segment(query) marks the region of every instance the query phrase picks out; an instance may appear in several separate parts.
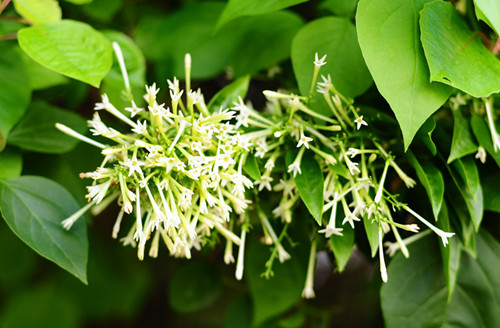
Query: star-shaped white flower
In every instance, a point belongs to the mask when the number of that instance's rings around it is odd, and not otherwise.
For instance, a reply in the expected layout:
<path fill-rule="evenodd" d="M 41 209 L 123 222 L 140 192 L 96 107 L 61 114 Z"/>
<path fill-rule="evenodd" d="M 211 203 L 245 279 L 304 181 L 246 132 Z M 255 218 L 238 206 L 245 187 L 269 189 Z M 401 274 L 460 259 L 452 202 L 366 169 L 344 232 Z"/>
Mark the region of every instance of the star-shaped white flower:
<path fill-rule="evenodd" d="M 136 157 L 131 158 L 133 159 L 128 159 L 121 164 L 129 168 L 129 174 L 127 175 L 131 176 L 134 172 L 136 172 L 141 175 L 143 174 L 141 167 L 141 166 L 145 164 L 146 163 L 142 161 L 138 161 Z"/>
<path fill-rule="evenodd" d="M 321 233 L 325 233 L 325 237 L 328 238 L 330 238 L 330 236 L 335 235 L 342 236 L 342 228 L 337 228 L 332 225 L 328 224 L 325 229 L 320 230 L 317 232 Z"/>
<path fill-rule="evenodd" d="M 326 53 L 323 57 L 319 58 L 318 55 L 318 54 L 316 51 L 315 56 L 314 64 L 316 67 L 320 67 L 326 64 Z"/>
<path fill-rule="evenodd" d="M 287 172 L 293 174 L 293 177 L 296 177 L 297 173 L 301 174 L 300 163 L 298 162 L 294 162 L 288 166 L 288 168 Z"/>
<path fill-rule="evenodd" d="M 354 121 L 357 125 L 357 130 L 359 130 L 362 125 L 368 126 L 367 122 L 363 120 L 363 115 L 360 116 L 356 119 Z"/>
<path fill-rule="evenodd" d="M 313 140 L 312 138 L 305 136 L 302 132 L 297 145 L 297 148 L 300 148 L 303 144 L 308 150 L 309 148 L 309 144 L 308 142 Z"/>

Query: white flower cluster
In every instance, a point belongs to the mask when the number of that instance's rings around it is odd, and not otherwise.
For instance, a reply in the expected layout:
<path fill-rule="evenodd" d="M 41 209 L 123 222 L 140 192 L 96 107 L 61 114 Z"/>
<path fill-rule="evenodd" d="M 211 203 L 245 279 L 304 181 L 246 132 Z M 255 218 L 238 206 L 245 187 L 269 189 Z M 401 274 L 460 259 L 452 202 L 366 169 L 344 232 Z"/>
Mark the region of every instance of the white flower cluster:
<path fill-rule="evenodd" d="M 117 237 L 121 226 L 125 224 L 122 220 L 124 214 L 132 214 L 136 217 L 126 237 L 122 239 L 125 244 L 138 245 L 138 258 L 143 259 L 147 240 L 152 240 L 149 255 L 157 257 L 159 240 L 163 240 L 172 255 L 190 258 L 192 248 L 198 249 L 204 237 L 210 235 L 213 229 L 237 245 L 241 240 L 228 228 L 231 212 L 242 214 L 250 202 L 245 197 L 245 191 L 253 186 L 253 182 L 242 173 L 242 166 L 250 144 L 248 138 L 237 133 L 231 121 L 235 112 L 227 109 L 212 113 L 208 113 L 200 92 L 187 92 L 187 107 L 181 103 L 178 81 L 169 82 L 172 101 L 171 107 L 166 107 L 164 103 L 158 104 L 156 96 L 159 90 L 153 85 L 146 88 L 147 109 L 137 107 L 134 102 L 129 109 L 130 118 L 124 115 L 113 106 L 106 95 L 102 95 L 102 102 L 95 105 L 95 110 L 106 110 L 130 126 L 130 132 L 123 132 L 105 125 L 97 111 L 89 124 L 92 135 L 105 137 L 110 145 L 99 144 L 105 159 L 94 172 L 82 173 L 82 177 L 94 179 L 87 195 L 91 205 L 109 204 L 113 199 L 117 199 L 121 207 L 113 232 L 113 237 Z M 73 215 L 62 223 L 68 230 L 78 217 Z M 195 104 L 198 110 L 194 115 L 189 115 Z M 178 112 L 170 108 L 181 108 Z M 138 117 L 135 122 L 131 117 Z"/>

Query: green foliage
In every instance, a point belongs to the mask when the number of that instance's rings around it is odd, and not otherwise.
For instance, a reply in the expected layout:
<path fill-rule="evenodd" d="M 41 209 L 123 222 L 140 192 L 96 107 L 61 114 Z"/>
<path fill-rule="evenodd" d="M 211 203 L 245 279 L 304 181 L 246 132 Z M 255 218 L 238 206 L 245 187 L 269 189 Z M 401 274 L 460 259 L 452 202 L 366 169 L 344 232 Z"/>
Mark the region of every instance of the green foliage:
<path fill-rule="evenodd" d="M 387 327 L 500 327 L 498 309 L 500 302 L 498 219 L 500 211 L 499 58 L 500 4 L 494 0 L 452 1 L 428 0 L 283 0 L 171 1 L 73 0 L 0 0 L 0 215 L 7 224 L 0 224 L 0 327 L 106 327 L 111 325 L 193 327 L 202 322 L 207 327 L 274 327 L 381 326 L 380 317 Z M 122 112 L 132 101 L 147 111 L 153 104 L 144 102 L 144 85 L 156 82 L 159 101 L 172 111 L 166 80 L 176 76 L 181 79 L 180 88 L 203 89 L 207 98 L 193 110 L 205 111 L 199 121 L 224 108 L 236 112 L 229 124 L 240 120 L 238 107 L 252 102 L 249 129 L 243 123 L 237 133 L 261 136 L 251 139 L 250 151 L 241 152 L 236 169 L 254 184 L 253 190 L 245 192 L 244 214 L 231 209 L 228 220 L 217 220 L 224 229 L 204 235 L 210 225 L 198 220 L 190 263 L 166 258 L 167 249 L 159 247 L 162 260 L 135 261 L 134 251 L 108 241 L 117 207 L 101 210 L 112 202 L 124 203 L 119 181 L 111 181 L 112 197 L 92 208 L 93 220 L 86 214 L 67 232 L 61 223 L 87 203 L 81 172 L 91 172 L 111 161 L 119 167 L 134 153 L 126 147 L 101 164 L 102 152 L 56 131 L 54 123 L 63 123 L 84 136 L 92 108 L 103 93 Z M 124 244 L 140 247 L 135 210 L 121 221 L 119 236 Z M 317 252 L 312 258 L 315 301 L 303 300 L 309 279 L 307 258 L 312 239 Z M 163 129 L 151 129 L 150 142 L 162 138 L 170 146 L 177 130 L 164 122 Z M 112 42 L 121 47 L 131 88 L 126 87 L 118 60 L 112 56 Z M 102 110 L 99 115 L 120 133 L 126 133 L 127 125 Z M 425 226 L 456 235 L 442 237 L 439 249 Z M 376 270 L 384 268 L 379 255 L 388 263 L 388 282 L 381 286 Z M 191 81 L 185 83 L 185 53 L 192 56 Z M 185 247 L 182 242 L 168 244 L 169 234 L 158 236 L 170 251 Z M 315 54 L 326 55 L 326 64 L 315 73 Z M 288 167 L 303 150 L 299 174 Z M 140 112 L 132 121 L 151 123 L 149 112 Z M 310 147 L 295 148 L 302 134 L 312 140 Z M 139 194 L 144 213 L 151 198 L 145 190 Z M 150 165 L 152 161 L 144 147 L 135 150 Z M 184 218 L 202 218 L 192 205 Z M 93 232 L 89 249 L 85 226 L 91 222 Z M 362 294 L 355 307 L 337 299 L 352 299 Z M 233 277 L 239 267 L 244 268 L 242 282 Z M 153 200 L 164 206 L 156 190 L 151 189 Z M 401 237 L 385 227 L 399 225 Z M 229 198 L 235 175 L 227 178 Z M 151 243 L 159 229 L 143 237 Z M 421 231 L 415 235 L 408 224 L 417 224 Z M 44 257 L 68 271 L 79 280 L 46 261 Z M 383 192 L 378 202 L 373 201 L 380 185 Z M 405 258 L 401 243 L 408 247 L 411 257 Z M 262 90 L 280 90 L 274 94 L 262 96 Z M 94 188 L 100 181 L 88 179 L 86 184 Z M 152 169 L 142 181 L 157 177 Z M 270 148 L 257 156 L 253 148 Z M 136 184 L 125 185 L 135 196 Z M 106 143 L 109 139 L 93 135 L 93 139 Z M 217 260 L 223 252 L 226 265 Z M 220 216 L 213 207 L 208 215 Z M 325 97 L 315 90 L 326 88 Z M 157 217 L 148 213 L 149 224 Z M 380 241 L 379 227 L 385 230 Z M 389 169 L 383 174 L 385 160 Z"/>
<path fill-rule="evenodd" d="M 61 230 L 60 222 L 78 209 L 78 205 L 71 195 L 62 187 L 52 181 L 45 178 L 33 176 L 22 176 L 0 182 L 0 207 L 2 215 L 13 232 L 26 243 L 41 255 L 51 260 L 73 274 L 83 282 L 87 282 L 86 268 L 88 243 L 85 224 L 82 220 L 70 231 Z"/>
<path fill-rule="evenodd" d="M 462 253 L 461 263 L 456 287 L 452 299 L 447 303 L 446 287 L 443 275 L 440 269 L 440 258 L 435 245 L 430 238 L 426 238 L 411 246 L 412 258 L 406 259 L 399 254 L 394 258 L 389 267 L 389 275 L 394 278 L 381 288 L 381 302 L 385 315 L 385 322 L 387 327 L 401 327 L 405 326 L 420 327 L 442 327 L 452 325 L 486 327 L 498 326 L 500 318 L 496 309 L 499 302 L 499 293 L 500 281 L 494 273 L 500 265 L 500 245 L 492 236 L 484 232 L 479 234 L 478 243 L 478 256 L 476 261 L 468 253 Z M 392 295 L 402 295 L 401 299 Z M 417 274 L 424 271 L 426 274 Z"/>
<path fill-rule="evenodd" d="M 243 76 L 237 79 L 219 91 L 214 96 L 207 105 L 210 111 L 213 112 L 222 108 L 227 108 L 231 106 L 234 102 L 238 102 L 238 98 L 244 99 L 247 93 L 250 81 L 250 77 L 249 75 Z"/>
<path fill-rule="evenodd" d="M 0 167 L 0 179 L 5 179 L 17 177 L 21 174 L 22 168 L 22 157 L 20 152 L 16 150 L 11 148 L 7 148 L 0 152 L 0 162 L 3 164 Z"/>
<path fill-rule="evenodd" d="M 29 104 L 31 96 L 31 89 L 24 84 L 29 80 L 28 72 L 23 62 L 19 60 L 20 54 L 18 47 L 4 43 L 0 43 L 0 74 L 2 78 L 0 81 L 0 88 L 2 91 L 0 94 L 0 151 L 4 148 L 9 134 L 14 125 L 19 121 L 24 114 Z"/>
<path fill-rule="evenodd" d="M 248 16 L 253 16 L 265 14 L 273 12 L 307 1 L 308 0 L 258 0 L 249 2 L 245 0 L 229 0 L 228 4 L 225 7 L 217 22 L 216 29 L 218 29 L 229 22 L 239 17 Z"/>
<path fill-rule="evenodd" d="M 427 193 L 432 209 L 435 218 L 437 218 L 442 206 L 444 193 L 444 180 L 442 175 L 439 169 L 435 167 L 432 163 L 424 160 L 419 161 L 413 154 L 412 152 L 408 152 L 408 157 L 417 174 L 419 180 L 422 185 L 425 189 Z"/>
<path fill-rule="evenodd" d="M 450 2 L 435 1 L 425 5 L 421 13 L 421 34 L 422 43 L 430 70 L 430 80 L 444 83 L 461 90 L 475 97 L 485 97 L 500 91 L 500 62 L 484 47 L 478 34 L 469 30 L 467 26 L 460 18 Z"/>
<path fill-rule="evenodd" d="M 364 58 L 379 91 L 389 103 L 402 130 L 406 150 L 420 127 L 448 98 L 452 89 L 439 83 L 431 83 L 429 70 L 420 41 L 419 29 L 416 23 L 419 19 L 419 12 L 429 0 L 398 0 L 394 1 L 374 0 L 360 0 L 356 17 L 358 38 Z"/>
<path fill-rule="evenodd" d="M 220 295 L 222 284 L 221 286 L 220 276 L 215 268 L 202 262 L 196 262 L 192 261 L 177 268 L 170 282 L 169 295 L 169 302 L 176 311 L 189 313 L 197 311 L 211 305 Z"/>
<path fill-rule="evenodd" d="M 311 214 L 319 225 L 321 225 L 323 208 L 323 190 L 324 180 L 321 168 L 313 156 L 304 155 L 301 162 L 301 169 L 302 173 L 294 177 L 294 180 L 300 194 L 302 200 Z M 287 165 L 293 164 L 292 163 L 296 157 L 294 152 L 289 152 L 287 156 Z"/>
<path fill-rule="evenodd" d="M 33 101 L 27 112 L 11 132 L 8 140 L 8 144 L 14 145 L 26 150 L 28 150 L 45 153 L 64 153 L 69 151 L 75 147 L 78 141 L 68 136 L 61 136 L 59 131 L 55 127 L 55 123 L 62 123 L 72 126 L 79 132 L 84 133 L 86 128 L 86 122 L 79 116 L 75 114 L 40 101 Z"/>
<path fill-rule="evenodd" d="M 326 60 L 327 64 L 323 67 L 321 72 L 325 77 L 330 74 L 335 88 L 342 94 L 349 97 L 354 97 L 359 95 L 366 91 L 370 86 L 372 82 L 371 77 L 362 57 L 357 40 L 355 27 L 348 18 L 329 17 L 326 17 L 316 20 L 306 25 L 297 33 L 292 44 L 291 57 L 295 75 L 301 94 L 305 96 L 309 95 L 313 73 L 314 66 L 311 64 L 315 54 L 318 53 L 320 57 L 326 54 Z M 349 66 L 348 70 L 344 69 Z"/>
<path fill-rule="evenodd" d="M 274 274 L 270 279 L 265 279 L 262 275 L 264 264 L 268 257 L 268 253 L 265 247 L 255 239 L 250 239 L 248 244 L 246 280 L 248 281 L 248 286 L 252 300 L 253 306 L 253 323 L 256 327 L 269 319 L 282 313 L 290 309 L 300 298 L 305 278 L 305 268 L 304 261 L 297 255 L 294 261 L 290 261 L 277 265 L 273 268 Z"/>
<path fill-rule="evenodd" d="M 85 23 L 69 20 L 64 20 L 56 23 L 37 25 L 21 29 L 18 33 L 19 43 L 22 49 L 31 57 L 36 61 L 50 69 L 65 75 L 90 84 L 95 87 L 99 86 L 101 81 L 110 69 L 111 65 L 111 48 L 108 41 L 101 34 Z"/>
<path fill-rule="evenodd" d="M 13 0 L 14 6 L 17 12 L 23 17 L 34 24 L 38 24 L 53 23 L 60 21 L 62 17 L 61 9 L 58 4 L 57 0 Z"/>

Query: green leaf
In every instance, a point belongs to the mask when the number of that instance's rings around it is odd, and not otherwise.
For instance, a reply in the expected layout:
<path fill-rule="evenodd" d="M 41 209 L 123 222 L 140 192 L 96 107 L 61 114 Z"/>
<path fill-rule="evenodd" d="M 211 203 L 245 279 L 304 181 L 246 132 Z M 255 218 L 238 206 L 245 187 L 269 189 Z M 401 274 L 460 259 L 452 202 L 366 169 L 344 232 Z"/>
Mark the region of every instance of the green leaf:
<path fill-rule="evenodd" d="M 144 56 L 142 52 L 132 39 L 123 33 L 112 31 L 106 31 L 102 34 L 111 42 L 117 42 L 122 52 L 129 79 L 132 95 L 135 102 L 139 107 L 143 102 L 144 88 L 146 84 L 146 65 Z M 107 94 L 111 102 L 118 108 L 130 107 L 131 103 L 129 97 L 126 93 L 123 77 L 118 63 L 115 57 L 112 67 L 102 82 L 101 93 Z"/>
<path fill-rule="evenodd" d="M 63 153 L 71 150 L 78 144 L 78 140 L 62 133 L 54 127 L 56 123 L 61 123 L 71 127 L 78 132 L 84 134 L 86 130 L 86 121 L 76 114 L 58 108 L 41 101 L 35 101 L 30 106 L 26 114 L 11 132 L 7 141 L 8 144 L 15 145 L 27 150 L 45 153 Z"/>
<path fill-rule="evenodd" d="M 478 142 L 495 161 L 500 168 L 500 152 L 495 151 L 491 137 L 490 130 L 488 126 L 483 117 L 477 114 L 473 114 L 471 120 L 471 124 L 473 132 Z"/>
<path fill-rule="evenodd" d="M 331 235 L 330 240 L 330 244 L 332 248 L 336 263 L 338 272 L 343 272 L 347 263 L 351 256 L 353 250 L 354 244 L 354 231 L 351 226 L 347 224 L 348 225 L 343 225 L 342 236 Z M 378 225 L 377 230 L 378 232 Z"/>
<path fill-rule="evenodd" d="M 18 34 L 18 40 L 21 47 L 30 57 L 44 66 L 57 72 L 84 82 L 89 84 L 95 87 L 99 87 L 100 82 L 108 72 L 111 66 L 112 60 L 111 46 L 104 36 L 85 23 L 68 20 L 64 20 L 56 23 L 34 26 L 21 29 Z"/>
<path fill-rule="evenodd" d="M 304 152 L 300 165 L 301 170 L 301 174 L 298 174 L 293 178 L 299 192 L 300 196 L 310 213 L 315 219 L 319 226 L 322 224 L 323 200 L 324 179 L 321 168 L 311 152 Z M 294 161 L 296 152 L 288 152 L 286 159 L 287 165 L 290 165 Z"/>
<path fill-rule="evenodd" d="M 17 177 L 21 175 L 23 160 L 20 152 L 12 148 L 5 148 L 0 154 L 0 179 L 5 179 Z"/>
<path fill-rule="evenodd" d="M 473 158 L 469 157 L 458 159 L 451 163 L 453 169 L 449 168 L 449 171 L 456 185 L 465 201 L 466 205 L 476 231 L 476 233 L 479 229 L 483 214 L 483 194 L 479 178 L 478 170 Z"/>
<path fill-rule="evenodd" d="M 248 154 L 243 165 L 243 169 L 245 173 L 249 175 L 253 180 L 259 180 L 261 179 L 261 175 L 258 163 L 256 158 L 252 153 Z"/>
<path fill-rule="evenodd" d="M 432 209 L 435 218 L 437 219 L 443 202 L 444 190 L 444 180 L 442 175 L 439 169 L 429 162 L 424 160 L 418 160 L 410 150 L 407 154 L 409 161 L 416 171 L 418 179 L 425 189 L 427 193 Z"/>
<path fill-rule="evenodd" d="M 476 12 L 478 7 L 481 12 L 486 18 L 487 22 L 485 21 L 489 25 L 494 29 L 497 35 L 500 35 L 500 3 L 495 0 L 473 0 L 476 7 Z"/>
<path fill-rule="evenodd" d="M 487 233 L 481 232 L 477 241 L 477 261 L 466 253 L 462 253 L 461 261 L 457 283 L 451 301 L 447 303 L 446 287 L 440 263 L 440 259 L 433 238 L 425 238 L 409 246 L 411 257 L 407 260 L 399 253 L 391 262 L 388 269 L 389 281 L 381 288 L 381 304 L 387 328 L 400 327 L 473 327 L 484 328 L 500 326 L 500 317 L 497 310 L 500 305 L 500 278 L 496 273 L 500 268 L 500 244 Z"/>
<path fill-rule="evenodd" d="M 358 38 L 364 58 L 379 91 L 388 102 L 395 115 L 403 134 L 405 148 L 408 148 L 415 134 L 430 115 L 436 111 L 447 99 L 452 91 L 450 87 L 437 83 L 430 83 L 430 74 L 420 41 L 420 33 L 418 24 L 419 12 L 425 3 L 432 0 L 360 0 L 356 17 Z"/>
<path fill-rule="evenodd" d="M 0 93 L 0 152 L 5 146 L 6 140 L 12 128 L 24 114 L 29 104 L 31 96 L 31 90 L 25 81 L 29 81 L 29 76 L 25 66 L 21 58 L 21 54 L 17 47 L 2 41 L 0 44 L 0 90 L 2 90 Z"/>
<path fill-rule="evenodd" d="M 286 59 L 290 56 L 290 46 L 295 35 L 304 24 L 302 19 L 296 13 L 282 11 L 253 17 L 249 17 L 237 22 L 237 24 L 244 32 L 239 43 L 236 54 L 232 61 L 232 65 L 235 76 L 241 76 L 247 74 L 253 74 L 261 69 L 268 68 Z"/>
<path fill-rule="evenodd" d="M 169 295 L 169 304 L 178 312 L 188 313 L 197 311 L 207 307 L 217 300 L 222 290 L 222 283 L 220 275 L 215 267 L 202 262 L 191 261 L 178 267 L 174 273 L 170 282 Z"/>
<path fill-rule="evenodd" d="M 253 304 L 253 326 L 257 326 L 265 321 L 286 311 L 294 306 L 300 299 L 305 280 L 305 275 L 307 264 L 307 253 L 305 258 L 300 254 L 294 253 L 295 249 L 291 251 L 292 259 L 283 263 L 276 263 L 273 267 L 274 276 L 269 279 L 265 279 L 261 274 L 265 266 L 265 263 L 270 255 L 267 247 L 263 245 L 255 238 L 250 238 L 247 245 L 248 247 L 245 271 L 249 289 Z M 309 247 L 302 245 L 306 252 Z"/>
<path fill-rule="evenodd" d="M 477 144 L 476 144 L 472 135 L 469 121 L 464 115 L 460 109 L 452 109 L 452 112 L 454 120 L 453 136 L 450 153 L 447 162 L 450 163 L 454 160 L 473 153 L 477 152 L 478 148 Z"/>
<path fill-rule="evenodd" d="M 81 220 L 76 222 L 68 232 L 62 227 L 61 222 L 78 210 L 79 206 L 72 196 L 62 187 L 56 183 L 43 177 L 31 176 L 22 176 L 0 182 L 0 209 L 4 219 L 15 234 L 38 253 L 57 264 L 77 277 L 83 282 L 87 284 L 86 272 L 88 245 L 85 222 Z"/>
<path fill-rule="evenodd" d="M 35 61 L 24 52 L 20 52 L 24 61 L 29 77 L 30 86 L 32 90 L 40 90 L 67 83 L 68 79 L 64 76 L 58 73 L 43 66 Z"/>
<path fill-rule="evenodd" d="M 431 74 L 431 81 L 437 81 L 447 84 L 463 91 L 475 97 L 485 97 L 500 91 L 500 61 L 483 45 L 479 34 L 470 30 L 464 21 L 459 17 L 452 4 L 444 1 L 435 1 L 425 5 L 421 13 L 420 25 L 422 30 L 421 39 Z"/>
<path fill-rule="evenodd" d="M 355 13 L 356 7 L 358 3 L 358 0 L 326 0 L 320 3 L 319 7 L 322 9 L 326 9 L 338 16 L 351 16 Z"/>
<path fill-rule="evenodd" d="M 57 0 L 13 0 L 14 6 L 16 10 L 21 16 L 34 24 L 38 24 L 53 23 L 60 21 L 62 17 L 62 12 Z"/>
<path fill-rule="evenodd" d="M 442 256 L 443 266 L 443 270 L 445 274 L 447 289 L 447 301 L 450 302 L 452 296 L 456 285 L 460 263 L 462 247 L 461 243 L 459 238 L 454 237 L 449 239 L 449 243 L 447 246 L 443 246 L 440 242 L 440 247 Z M 450 225 L 447 206 L 444 202 L 442 209 L 439 214 L 438 227 L 445 231 L 451 231 Z"/>
<path fill-rule="evenodd" d="M 436 127 L 436 122 L 435 120 L 431 115 L 420 128 L 415 136 L 416 139 L 422 141 L 424 144 L 429 150 L 434 157 L 437 153 L 437 149 L 435 144 L 433 140 L 432 139 L 432 134 L 434 130 Z"/>
<path fill-rule="evenodd" d="M 378 223 L 375 222 L 366 217 L 364 217 L 362 221 L 363 221 L 364 226 L 366 235 L 370 245 L 371 253 L 372 258 L 374 258 L 378 251 L 379 247 L 379 242 Z"/>
<path fill-rule="evenodd" d="M 498 187 L 500 184 L 500 174 L 496 173 L 494 174 L 488 175 L 482 179 L 482 187 L 484 195 L 484 210 L 494 211 L 500 213 L 500 192 Z"/>
<path fill-rule="evenodd" d="M 327 64 L 322 67 L 320 73 L 326 77 L 329 73 L 336 89 L 342 94 L 349 97 L 355 97 L 365 92 L 372 85 L 372 79 L 361 54 L 354 25 L 347 18 L 325 17 L 313 21 L 302 28 L 295 37 L 292 43 L 291 55 L 294 72 L 302 95 L 308 96 L 313 76 L 315 53 L 320 56 L 327 55 L 326 60 Z"/>
<path fill-rule="evenodd" d="M 215 94 L 210 101 L 207 106 L 210 112 L 213 112 L 222 108 L 224 109 L 232 106 L 233 102 L 237 102 L 239 98 L 244 99 L 247 93 L 250 81 L 250 76 L 246 75 L 235 80 Z"/>
<path fill-rule="evenodd" d="M 255 0 L 251 1 L 243 0 L 229 0 L 218 20 L 215 30 L 219 30 L 224 25 L 237 18 L 245 16 L 255 16 L 270 13 L 301 3 L 308 1 L 306 0 Z"/>

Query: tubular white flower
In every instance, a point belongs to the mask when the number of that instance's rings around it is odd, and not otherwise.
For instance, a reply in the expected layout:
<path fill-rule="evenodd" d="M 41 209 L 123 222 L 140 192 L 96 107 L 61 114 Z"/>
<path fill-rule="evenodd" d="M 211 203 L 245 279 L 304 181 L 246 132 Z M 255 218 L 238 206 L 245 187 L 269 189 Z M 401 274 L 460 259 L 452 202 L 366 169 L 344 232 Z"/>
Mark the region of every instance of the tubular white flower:
<path fill-rule="evenodd" d="M 326 60 L 327 54 L 323 55 L 323 57 L 319 58 L 318 54 L 316 51 L 315 56 L 314 64 L 316 67 L 320 67 L 326 64 Z"/>

